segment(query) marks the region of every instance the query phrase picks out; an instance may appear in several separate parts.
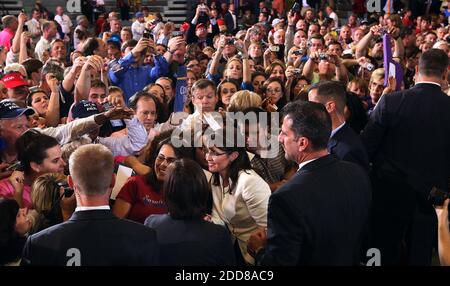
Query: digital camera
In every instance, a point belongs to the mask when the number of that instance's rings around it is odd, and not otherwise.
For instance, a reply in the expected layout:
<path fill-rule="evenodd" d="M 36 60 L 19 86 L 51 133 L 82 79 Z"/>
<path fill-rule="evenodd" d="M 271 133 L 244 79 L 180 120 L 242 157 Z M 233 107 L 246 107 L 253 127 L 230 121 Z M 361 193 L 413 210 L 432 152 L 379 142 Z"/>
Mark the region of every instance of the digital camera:
<path fill-rule="evenodd" d="M 275 52 L 279 52 L 280 51 L 280 47 L 277 45 L 271 45 L 270 47 L 270 51 Z"/>
<path fill-rule="evenodd" d="M 145 29 L 143 33 L 143 38 L 150 39 L 152 39 L 152 34 L 150 30 L 149 29 Z"/>
<path fill-rule="evenodd" d="M 233 38 L 229 38 L 228 40 L 227 38 L 226 44 L 229 45 L 234 45 L 235 44 L 235 40 Z"/>
<path fill-rule="evenodd" d="M 72 196 L 74 192 L 75 191 L 71 188 L 70 187 L 67 182 L 61 182 L 57 183 L 57 185 L 58 188 L 62 187 L 64 190 L 64 197 L 66 197 L 67 198 Z"/>
<path fill-rule="evenodd" d="M 322 60 L 326 61 L 329 60 L 329 56 L 325 53 L 320 53 L 319 55 L 319 59 Z"/>
<path fill-rule="evenodd" d="M 302 49 L 300 49 L 295 51 L 291 54 L 298 56 L 300 56 L 304 54 L 304 50 Z"/>

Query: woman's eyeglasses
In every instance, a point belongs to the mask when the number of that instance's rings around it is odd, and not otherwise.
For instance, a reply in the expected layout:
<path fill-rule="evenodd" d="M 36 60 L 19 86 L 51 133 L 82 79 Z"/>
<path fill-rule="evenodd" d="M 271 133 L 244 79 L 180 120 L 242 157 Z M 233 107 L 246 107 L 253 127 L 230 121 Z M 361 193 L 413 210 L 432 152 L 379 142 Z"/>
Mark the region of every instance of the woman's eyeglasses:
<path fill-rule="evenodd" d="M 163 156 L 165 155 L 160 154 L 156 157 L 156 161 L 160 162 L 161 164 L 164 160 L 167 164 L 168 165 L 176 161 L 177 159 L 178 158 L 168 157 Z"/>
<path fill-rule="evenodd" d="M 218 152 L 211 149 L 205 148 L 204 147 L 203 152 L 206 154 L 204 155 L 209 155 L 213 157 L 217 157 L 228 154 L 225 152 Z"/>

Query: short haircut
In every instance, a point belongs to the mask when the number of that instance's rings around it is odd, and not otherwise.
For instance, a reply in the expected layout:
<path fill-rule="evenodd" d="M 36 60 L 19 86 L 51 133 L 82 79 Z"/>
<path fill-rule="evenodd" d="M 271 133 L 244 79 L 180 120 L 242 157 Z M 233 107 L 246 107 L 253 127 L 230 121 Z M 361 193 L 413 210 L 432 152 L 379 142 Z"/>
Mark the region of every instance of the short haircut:
<path fill-rule="evenodd" d="M 15 22 L 13 21 L 18 19 L 15 16 L 11 15 L 7 15 L 3 17 L 2 18 L 2 23 L 4 28 L 11 27 L 11 25 Z"/>
<path fill-rule="evenodd" d="M 53 23 L 54 24 L 56 25 L 56 23 L 52 21 L 45 21 L 42 25 L 42 31 L 47 31 Z"/>
<path fill-rule="evenodd" d="M 131 26 L 126 26 L 122 27 L 121 31 L 126 31 L 130 33 L 132 33 L 132 31 Z"/>
<path fill-rule="evenodd" d="M 112 175 L 114 171 L 114 160 L 112 152 L 106 147 L 100 144 L 89 144 L 80 147 L 69 157 L 69 165 L 70 173 L 73 179 L 74 184 L 78 191 L 86 195 L 104 195 L 108 190 L 112 181 Z"/>
<path fill-rule="evenodd" d="M 312 39 L 316 39 L 321 40 L 322 44 L 324 44 L 324 38 L 318 33 L 311 35 L 310 42 Z"/>
<path fill-rule="evenodd" d="M 142 99 L 147 100 L 152 100 L 155 102 L 155 106 L 158 111 L 159 103 L 159 102 L 157 98 L 151 94 L 147 92 L 143 91 L 139 91 L 141 92 L 137 92 L 129 99 L 128 106 L 128 107 L 136 111 L 138 102 Z"/>
<path fill-rule="evenodd" d="M 337 112 L 343 116 L 346 102 L 346 90 L 344 84 L 337 81 L 322 81 L 313 85 L 309 90 L 317 90 L 317 95 L 321 104 L 325 104 L 327 100 L 333 100 L 335 103 Z"/>
<path fill-rule="evenodd" d="M 201 90 L 206 89 L 209 87 L 211 87 L 214 92 L 215 96 L 216 94 L 216 87 L 213 81 L 206 79 L 201 79 L 197 81 L 196 81 L 192 87 L 192 93 L 193 93 L 197 90 Z"/>
<path fill-rule="evenodd" d="M 84 43 L 81 49 L 83 56 L 87 56 L 94 55 L 94 52 L 97 48 L 98 50 L 99 44 L 98 39 L 95 37 L 89 37 Z"/>
<path fill-rule="evenodd" d="M 108 89 L 108 94 L 115 93 L 121 93 L 123 97 L 123 91 L 120 87 L 116 86 L 109 86 Z"/>
<path fill-rule="evenodd" d="M 47 74 L 52 73 L 58 78 L 63 78 L 64 76 L 64 70 L 60 63 L 58 61 L 51 59 L 49 60 L 48 60 L 42 68 L 41 75 L 41 81 L 44 81 Z"/>
<path fill-rule="evenodd" d="M 121 48 L 121 52 L 124 53 L 125 53 L 125 50 L 130 47 L 133 48 L 137 45 L 138 42 L 136 40 L 132 39 L 130 40 L 129 40 L 122 44 Z"/>
<path fill-rule="evenodd" d="M 30 58 L 22 62 L 22 64 L 25 68 L 27 73 L 27 76 L 30 80 L 33 72 L 37 72 L 43 67 L 43 63 L 40 60 L 32 58 Z"/>
<path fill-rule="evenodd" d="M 164 184 L 163 191 L 163 199 L 167 207 L 169 215 L 174 219 L 196 219 L 201 220 L 207 212 L 207 208 L 210 191 L 209 185 L 203 170 L 198 163 L 189 159 L 182 159 L 176 161 L 169 166 L 170 170 Z"/>
<path fill-rule="evenodd" d="M 106 92 L 106 86 L 104 82 L 98 79 L 94 79 L 96 80 L 92 80 L 91 84 L 91 88 L 101 88 L 105 89 Z"/>
<path fill-rule="evenodd" d="M 441 78 L 447 69 L 449 62 L 448 56 L 443 50 L 437 49 L 430 49 L 422 54 L 419 60 L 419 73 L 422 75 Z"/>
<path fill-rule="evenodd" d="M 288 104 L 282 109 L 283 117 L 289 117 L 292 121 L 290 128 L 294 133 L 296 137 L 305 137 L 311 142 L 311 147 L 314 151 L 326 149 L 331 133 L 331 118 L 323 104 L 305 101 L 296 101 Z"/>
<path fill-rule="evenodd" d="M 340 48 L 343 49 L 342 46 L 343 45 L 339 42 L 335 40 L 332 40 L 332 42 L 331 40 L 329 44 L 328 42 L 328 47 L 332 45 L 339 45 Z"/>

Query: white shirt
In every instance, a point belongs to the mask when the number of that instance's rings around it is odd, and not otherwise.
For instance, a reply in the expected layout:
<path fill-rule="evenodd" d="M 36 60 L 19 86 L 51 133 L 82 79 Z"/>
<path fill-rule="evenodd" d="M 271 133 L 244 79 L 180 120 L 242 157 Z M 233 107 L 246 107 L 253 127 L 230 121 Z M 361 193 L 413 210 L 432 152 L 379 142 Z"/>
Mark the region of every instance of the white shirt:
<path fill-rule="evenodd" d="M 33 18 L 25 23 L 27 25 L 28 29 L 32 36 L 33 40 L 33 41 L 37 42 L 38 38 L 39 40 L 39 35 L 41 35 L 41 29 L 40 22 L 34 18 Z"/>
<path fill-rule="evenodd" d="M 420 84 L 433 84 L 439 86 L 441 89 L 441 85 L 439 83 L 427 81 L 418 81 L 420 82 L 416 82 L 415 85 Z"/>
<path fill-rule="evenodd" d="M 110 210 L 110 209 L 109 205 L 104 205 L 100 206 L 92 206 L 90 207 L 86 206 L 82 206 L 76 207 L 75 212 L 80 211 L 98 210 Z"/>
<path fill-rule="evenodd" d="M 49 51 L 51 47 L 50 42 L 43 37 L 41 37 L 41 38 L 39 41 L 36 45 L 35 50 L 35 54 L 38 59 L 42 62 L 44 62 L 43 57 L 43 55 L 45 51 Z"/>
<path fill-rule="evenodd" d="M 343 123 L 331 132 L 330 138 L 332 138 L 334 135 L 335 134 L 345 125 L 345 120 L 344 123 Z"/>
<path fill-rule="evenodd" d="M 133 23 L 131 29 L 132 29 L 133 39 L 137 41 L 138 41 L 142 38 L 145 28 L 145 23 L 141 23 L 137 20 L 134 22 Z"/>
<path fill-rule="evenodd" d="M 230 194 L 229 186 L 233 185 L 230 179 L 227 189 L 223 187 L 223 180 L 220 178 L 220 186 L 213 185 L 211 180 L 210 182 L 213 198 L 212 221 L 217 224 L 226 225 L 231 234 L 233 240 L 237 239 L 243 256 L 246 261 L 251 264 L 255 261 L 247 254 L 247 242 L 252 232 L 261 227 L 267 227 L 267 217 L 268 203 L 271 192 L 269 185 L 253 170 L 247 170 L 239 173 L 234 190 Z"/>
<path fill-rule="evenodd" d="M 80 139 L 83 135 L 88 133 L 100 127 L 95 122 L 95 115 L 93 115 L 88 117 L 72 121 L 66 124 L 60 125 L 56 127 L 49 127 L 42 129 L 34 128 L 43 134 L 53 137 L 58 141 L 61 146 L 73 141 Z"/>
<path fill-rule="evenodd" d="M 302 6 L 305 7 L 309 7 L 309 3 L 308 5 L 307 0 L 302 0 Z"/>
<path fill-rule="evenodd" d="M 237 28 L 237 22 L 236 15 L 230 11 L 233 21 L 233 27 L 235 31 Z"/>
<path fill-rule="evenodd" d="M 72 23 L 70 18 L 65 14 L 61 15 L 63 16 L 57 15 L 53 19 L 59 23 L 62 29 L 62 32 L 66 34 L 70 33 L 70 28 L 72 27 Z"/>
<path fill-rule="evenodd" d="M 127 156 L 134 155 L 138 152 L 147 144 L 148 140 L 148 135 L 146 130 L 143 124 L 135 117 L 131 120 L 125 119 L 125 123 L 128 129 L 128 135 L 123 136 L 119 137 L 99 137 L 98 140 L 99 143 L 104 145 L 109 148 L 112 152 L 114 156 Z"/>
<path fill-rule="evenodd" d="M 307 164 L 320 158 L 321 157 L 317 158 L 311 160 L 305 161 L 299 164 L 299 167 L 297 171 L 298 171 Z"/>

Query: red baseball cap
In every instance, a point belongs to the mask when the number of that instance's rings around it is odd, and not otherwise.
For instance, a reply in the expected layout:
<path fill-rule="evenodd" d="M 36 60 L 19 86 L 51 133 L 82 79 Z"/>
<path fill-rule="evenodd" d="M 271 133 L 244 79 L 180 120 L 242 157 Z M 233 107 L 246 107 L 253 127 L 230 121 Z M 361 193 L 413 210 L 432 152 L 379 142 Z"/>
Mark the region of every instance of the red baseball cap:
<path fill-rule="evenodd" d="M 29 85 L 27 81 L 20 72 L 14 72 L 6 74 L 1 80 L 4 82 L 6 88 L 14 88 L 22 86 L 27 86 Z"/>
<path fill-rule="evenodd" d="M 197 23 L 196 30 L 201 28 L 205 28 L 206 30 L 206 25 L 203 23 L 199 23 L 198 25 Z"/>

